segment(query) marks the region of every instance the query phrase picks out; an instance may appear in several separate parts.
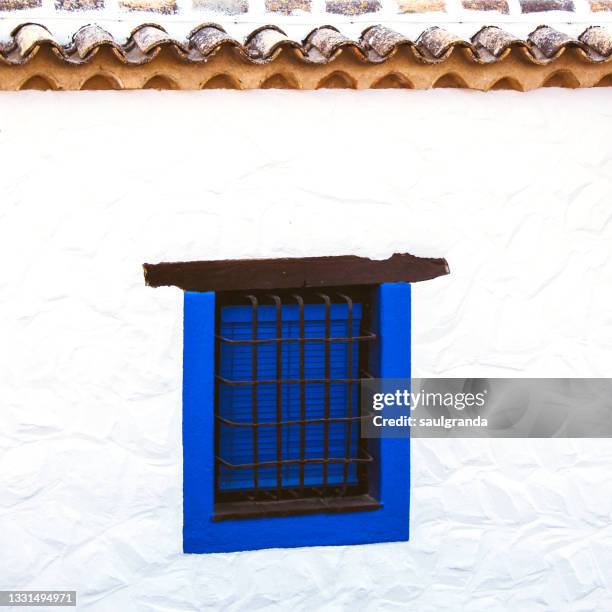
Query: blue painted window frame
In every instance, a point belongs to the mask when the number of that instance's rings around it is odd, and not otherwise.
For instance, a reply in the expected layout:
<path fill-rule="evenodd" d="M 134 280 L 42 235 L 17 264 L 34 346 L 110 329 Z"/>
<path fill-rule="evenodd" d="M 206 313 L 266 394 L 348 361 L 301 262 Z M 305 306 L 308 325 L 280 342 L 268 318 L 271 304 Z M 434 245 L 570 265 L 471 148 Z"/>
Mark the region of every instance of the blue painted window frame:
<path fill-rule="evenodd" d="M 410 438 L 386 438 L 371 441 L 371 452 L 375 458 L 378 469 L 375 477 L 370 479 L 372 494 L 381 502 L 381 507 L 371 511 L 237 519 L 214 521 L 214 448 L 215 292 L 184 292 L 183 413 L 183 548 L 185 553 L 229 552 L 278 547 L 363 544 L 376 542 L 405 541 L 409 538 L 410 472 Z M 409 283 L 385 283 L 376 287 L 373 303 L 373 330 L 378 334 L 373 375 L 379 378 L 411 378 L 411 288 Z"/>

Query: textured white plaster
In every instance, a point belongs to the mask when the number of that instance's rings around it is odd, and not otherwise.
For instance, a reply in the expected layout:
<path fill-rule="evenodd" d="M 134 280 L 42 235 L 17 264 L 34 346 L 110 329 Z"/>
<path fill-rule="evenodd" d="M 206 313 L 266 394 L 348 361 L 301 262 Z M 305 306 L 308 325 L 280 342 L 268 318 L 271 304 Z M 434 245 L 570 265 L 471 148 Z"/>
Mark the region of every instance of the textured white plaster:
<path fill-rule="evenodd" d="M 410 543 L 187 556 L 181 554 L 181 291 L 145 288 L 140 265 L 146 261 L 355 253 L 383 258 L 395 251 L 448 257 L 452 275 L 414 286 L 414 375 L 610 376 L 612 340 L 612 110 L 609 90 L 547 90 L 524 94 L 451 91 L 415 92 L 105 92 L 0 94 L 0 401 L 0 588 L 77 588 L 82 610 L 395 610 L 612 610 L 612 444 L 606 440 L 416 440 L 413 445 L 411 539 Z"/>

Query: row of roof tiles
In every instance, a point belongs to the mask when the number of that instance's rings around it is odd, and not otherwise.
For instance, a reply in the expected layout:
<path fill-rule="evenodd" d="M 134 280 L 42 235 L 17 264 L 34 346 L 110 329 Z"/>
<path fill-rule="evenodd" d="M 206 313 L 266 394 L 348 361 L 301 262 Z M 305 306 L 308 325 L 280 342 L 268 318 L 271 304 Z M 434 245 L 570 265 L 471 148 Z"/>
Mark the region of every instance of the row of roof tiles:
<path fill-rule="evenodd" d="M 382 0 L 325 0 L 325 11 L 330 14 L 350 16 L 378 13 L 382 8 Z M 247 13 L 250 8 L 249 0 L 191 0 L 193 9 L 231 15 L 241 15 Z M 178 12 L 177 0 L 118 0 L 119 9 L 126 11 L 144 11 L 162 14 L 174 14 Z M 534 13 L 548 11 L 575 12 L 575 0 L 518 0 L 522 13 Z M 266 12 L 283 15 L 307 14 L 313 11 L 312 0 L 264 0 Z M 447 2 L 453 0 L 396 0 L 396 14 L 412 13 L 443 12 L 447 10 Z M 105 9 L 105 0 L 54 0 L 55 9 L 59 11 L 100 11 Z M 462 8 L 467 11 L 495 11 L 505 14 L 510 12 L 509 0 L 461 0 Z M 44 0 L 0 0 L 0 11 L 15 11 L 42 8 Z M 588 0 L 591 12 L 612 11 L 612 0 Z"/>
<path fill-rule="evenodd" d="M 402 47 L 407 47 L 424 63 L 438 63 L 447 58 L 456 47 L 464 48 L 476 63 L 486 64 L 499 61 L 513 48 L 520 48 L 532 63 L 546 64 L 552 61 L 568 48 L 576 48 L 590 62 L 604 62 L 612 58 L 612 33 L 603 27 L 596 26 L 588 28 L 576 38 L 547 26 L 538 27 L 523 40 L 495 26 L 483 27 L 469 41 L 438 27 L 428 28 L 415 41 L 380 24 L 365 29 L 357 41 L 345 36 L 334 27 L 326 26 L 315 29 L 301 41 L 292 40 L 277 26 L 266 26 L 256 29 L 241 42 L 232 37 L 218 24 L 205 24 L 191 31 L 185 40 L 178 40 L 169 36 L 165 29 L 156 25 L 145 24 L 135 28 L 125 42 L 117 42 L 110 33 L 95 24 L 84 26 L 77 31 L 68 45 L 61 45 L 46 27 L 38 24 L 24 24 L 14 30 L 9 42 L 0 45 L 0 59 L 2 63 L 15 65 L 27 63 L 41 47 L 48 47 L 68 64 L 82 64 L 92 60 L 100 49 L 109 47 L 121 62 L 136 65 L 148 63 L 165 47 L 169 48 L 182 60 L 188 62 L 201 62 L 209 59 L 224 46 L 232 47 L 244 60 L 253 63 L 266 63 L 271 61 L 284 49 L 293 49 L 300 60 L 306 63 L 320 64 L 329 62 L 345 49 L 352 49 L 358 58 L 367 63 L 381 63 L 392 56 Z"/>

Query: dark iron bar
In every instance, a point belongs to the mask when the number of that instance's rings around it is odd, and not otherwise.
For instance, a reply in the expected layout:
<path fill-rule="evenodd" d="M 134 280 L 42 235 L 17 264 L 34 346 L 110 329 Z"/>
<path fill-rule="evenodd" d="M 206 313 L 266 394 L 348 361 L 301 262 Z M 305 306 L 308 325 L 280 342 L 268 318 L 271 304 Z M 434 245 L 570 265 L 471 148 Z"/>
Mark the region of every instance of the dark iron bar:
<path fill-rule="evenodd" d="M 300 356 L 299 375 L 301 380 L 300 387 L 300 418 L 301 422 L 300 433 L 300 459 L 303 461 L 305 457 L 306 447 L 306 409 L 305 386 L 305 342 L 300 342 Z M 294 294 L 294 298 L 298 304 L 299 308 L 299 338 L 304 340 L 305 336 L 304 307 L 304 301 L 302 297 Z M 305 481 L 305 464 L 300 462 L 300 489 L 303 490 Z"/>
<path fill-rule="evenodd" d="M 327 460 L 329 453 L 329 428 L 330 406 L 330 343 L 325 343 L 325 377 L 326 381 L 324 384 L 324 413 L 325 417 L 324 426 L 324 459 Z M 324 294 L 319 294 L 325 304 L 325 338 L 329 339 L 331 335 L 331 301 L 328 295 Z M 327 486 L 328 480 L 328 465 L 326 460 L 323 464 L 323 484 Z"/>
<path fill-rule="evenodd" d="M 276 362 L 277 380 L 279 381 L 276 386 L 276 418 L 279 423 L 282 421 L 282 383 L 280 382 L 282 379 L 282 351 L 283 343 L 277 343 L 276 348 Z M 282 425 L 279 424 L 276 428 L 276 448 L 278 461 L 277 468 L 277 487 L 280 491 L 283 485 L 282 480 L 282 464 L 280 463 L 282 458 Z M 282 303 L 280 297 L 272 294 L 271 298 L 275 302 L 276 310 L 276 333 L 277 337 L 282 337 Z"/>
<path fill-rule="evenodd" d="M 230 386 L 249 386 L 254 384 L 259 385 L 270 384 L 268 385 L 289 384 L 297 384 L 303 381 L 300 379 L 281 379 L 259 380 L 255 382 L 248 380 L 232 380 L 216 375 L 216 380 L 225 385 Z M 364 372 L 362 377 L 358 378 L 333 378 L 307 379 L 307 383 L 327 383 L 331 382 L 340 383 L 351 383 L 359 382 L 367 378 L 372 378 L 372 375 Z"/>
<path fill-rule="evenodd" d="M 347 462 L 352 463 L 369 463 L 373 461 L 373 457 L 362 448 L 362 452 L 368 456 L 364 457 L 353 457 L 348 459 L 341 457 L 314 458 L 296 459 L 281 459 L 277 461 L 263 461 L 258 463 L 258 467 L 269 467 L 286 465 L 309 464 L 320 464 L 324 465 L 333 464 L 342 464 Z M 253 469 L 254 463 L 240 464 L 233 464 L 224 460 L 220 457 L 216 457 L 217 461 L 229 469 Z"/>
<path fill-rule="evenodd" d="M 258 376 L 258 345 L 255 341 L 252 346 L 252 379 L 255 384 L 252 387 L 252 416 L 253 422 L 258 423 L 258 387 L 256 383 Z M 253 471 L 253 480 L 255 493 L 259 488 L 259 471 L 257 466 L 258 460 L 258 439 L 259 433 L 256 427 L 253 431 L 252 441 L 253 445 L 253 460 L 254 464 Z M 247 298 L 251 301 L 252 309 L 252 323 L 251 334 L 253 339 L 256 340 L 258 336 L 258 301 L 256 297 L 248 294 Z"/>
<path fill-rule="evenodd" d="M 215 337 L 221 342 L 231 344 L 255 344 L 278 343 L 304 343 L 315 342 L 320 343 L 325 342 L 332 343 L 360 341 L 376 340 L 378 336 L 373 332 L 366 332 L 364 335 L 351 337 L 334 337 L 330 338 L 320 337 L 280 338 L 271 338 L 252 340 L 254 339 L 231 339 L 218 335 Z"/>
<path fill-rule="evenodd" d="M 289 420 L 267 422 L 236 422 L 217 415 L 217 420 L 232 427 L 252 427 L 256 428 L 263 427 L 276 427 L 279 425 L 289 426 L 294 425 L 308 425 L 322 423 L 326 420 L 324 417 L 312 419 Z M 331 423 L 345 423 L 349 421 L 359 421 L 368 418 L 368 414 L 363 416 L 343 417 L 331 417 L 327 420 Z"/>
<path fill-rule="evenodd" d="M 353 383 L 347 383 L 347 416 L 348 420 L 346 426 L 345 451 L 345 458 L 349 459 L 351 447 L 352 423 L 349 417 L 352 417 L 353 407 L 352 397 L 353 395 Z M 348 310 L 348 331 L 349 337 L 352 337 L 353 331 L 353 302 L 351 298 L 343 293 L 339 296 L 346 301 Z M 352 339 L 347 348 L 348 352 L 347 358 L 348 366 L 347 368 L 349 376 L 352 376 L 353 366 L 353 343 Z M 343 482 L 345 488 L 348 485 L 349 471 L 349 463 L 344 463 Z"/>

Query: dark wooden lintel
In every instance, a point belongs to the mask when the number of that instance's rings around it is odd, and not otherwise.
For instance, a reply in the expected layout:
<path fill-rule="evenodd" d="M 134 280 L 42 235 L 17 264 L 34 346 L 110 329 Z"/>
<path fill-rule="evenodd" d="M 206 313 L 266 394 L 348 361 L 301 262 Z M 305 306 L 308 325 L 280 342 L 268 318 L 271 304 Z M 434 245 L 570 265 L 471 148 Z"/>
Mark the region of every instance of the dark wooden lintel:
<path fill-rule="evenodd" d="M 388 282 L 416 282 L 432 279 L 449 273 L 448 263 L 442 258 L 422 258 L 407 254 L 396 254 L 385 260 L 376 260 L 355 256 L 339 256 L 295 258 L 203 261 L 149 264 L 143 265 L 146 284 L 152 287 L 175 286 L 188 291 L 221 291 L 302 288 L 355 285 L 370 285 Z"/>

